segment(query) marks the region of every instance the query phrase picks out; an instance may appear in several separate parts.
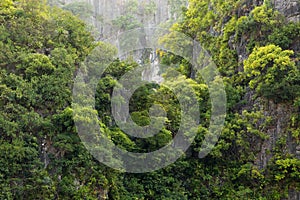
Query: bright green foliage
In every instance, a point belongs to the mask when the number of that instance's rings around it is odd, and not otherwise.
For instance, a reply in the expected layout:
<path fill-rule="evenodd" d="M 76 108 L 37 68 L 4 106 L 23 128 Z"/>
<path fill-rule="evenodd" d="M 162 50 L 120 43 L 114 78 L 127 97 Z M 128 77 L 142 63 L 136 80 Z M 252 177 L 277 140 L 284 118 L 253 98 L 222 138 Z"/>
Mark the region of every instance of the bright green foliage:
<path fill-rule="evenodd" d="M 248 59 L 244 62 L 244 66 L 245 72 L 250 79 L 249 85 L 251 89 L 255 89 L 257 95 L 265 97 L 269 99 L 273 99 L 277 101 L 294 100 L 300 88 L 297 84 L 300 80 L 300 72 L 291 58 L 293 51 L 285 50 L 283 51 L 280 47 L 273 45 L 269 45 L 267 46 L 258 48 L 253 50 Z"/>
<path fill-rule="evenodd" d="M 299 183 L 300 179 L 300 163 L 299 159 L 294 159 L 296 158 L 292 159 L 276 160 L 276 165 L 279 172 L 280 173 L 275 175 L 275 179 L 278 181 L 285 179 L 289 179 L 294 180 Z"/>
<path fill-rule="evenodd" d="M 5 0 L 1 1 L 0 5 L 1 7 L 1 12 L 0 10 L 1 17 L 10 17 L 10 16 L 15 10 L 15 8 L 12 0 Z"/>
<path fill-rule="evenodd" d="M 23 59 L 21 59 L 21 64 L 17 66 L 17 70 L 18 70 L 20 74 L 24 74 L 24 77 L 29 80 L 35 76 L 50 75 L 54 72 L 55 68 L 52 64 L 50 60 L 46 55 L 42 54 L 29 54 Z"/>
<path fill-rule="evenodd" d="M 273 18 L 274 14 L 274 13 L 273 9 L 269 8 L 265 3 L 264 5 L 260 6 L 257 7 L 252 10 L 250 14 L 250 18 L 254 20 L 254 22 L 261 24 L 272 26 L 276 25 L 278 22 Z"/>
<path fill-rule="evenodd" d="M 248 46 L 248 51 L 251 51 L 254 47 L 260 43 L 265 43 L 263 42 L 267 40 L 267 35 L 269 35 L 272 31 L 277 29 L 277 27 L 280 27 L 284 22 L 284 20 L 280 14 L 276 11 L 275 11 L 266 4 L 264 4 L 256 7 L 250 12 L 249 16 L 243 16 L 238 19 L 237 28 L 237 37 L 248 41 L 247 48 Z"/>

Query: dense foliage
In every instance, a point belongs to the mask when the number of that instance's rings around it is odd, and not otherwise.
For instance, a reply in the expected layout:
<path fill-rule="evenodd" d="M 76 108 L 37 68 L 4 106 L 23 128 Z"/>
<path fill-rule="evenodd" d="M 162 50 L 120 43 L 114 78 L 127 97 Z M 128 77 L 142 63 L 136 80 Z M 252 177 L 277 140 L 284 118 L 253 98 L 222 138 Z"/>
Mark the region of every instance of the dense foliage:
<path fill-rule="evenodd" d="M 189 150 L 175 163 L 163 169 L 151 173 L 139 174 L 122 173 L 102 165 L 86 150 L 78 135 L 74 124 L 71 103 L 73 80 L 80 64 L 96 46 L 99 50 L 93 61 L 97 63 L 97 55 L 109 59 L 116 53 L 116 49 L 105 43 L 95 41 L 85 24 L 70 13 L 76 13 L 84 18 L 90 10 L 81 4 L 72 4 L 64 8 L 70 12 L 47 6 L 45 2 L 38 0 L 1 0 L 0 5 L 0 185 L 0 199 L 177 199 L 286 199 L 289 190 L 300 190 L 300 160 L 288 148 L 300 145 L 300 117 L 299 113 L 300 99 L 300 76 L 299 49 L 296 44 L 300 44 L 300 23 L 289 22 L 266 1 L 262 4 L 256 5 L 237 0 L 190 0 L 188 8 L 183 10 L 184 21 L 173 25 L 172 30 L 183 32 L 193 38 L 199 40 L 212 55 L 223 77 L 227 95 L 227 115 L 224 129 L 218 142 L 210 154 L 201 160 L 197 157 L 204 137 L 208 132 L 211 106 L 209 96 L 208 87 L 201 78 L 195 78 L 190 65 L 184 58 L 165 52 L 160 52 L 160 62 L 174 67 L 182 76 L 173 77 L 173 71 L 167 71 L 162 75 L 169 78 L 169 84 L 176 88 L 185 80 L 195 91 L 201 112 L 201 122 L 198 128 L 196 138 Z M 151 152 L 163 146 L 171 140 L 177 132 L 180 118 L 180 107 L 175 95 L 167 88 L 152 84 L 145 85 L 136 91 L 130 101 L 131 116 L 136 123 L 143 126 L 150 124 L 149 109 L 154 103 L 162 106 L 166 112 L 166 126 L 154 137 L 143 139 L 130 137 L 116 126 L 111 113 L 111 95 L 115 86 L 120 86 L 119 79 L 125 73 L 137 67 L 137 63 L 131 60 L 122 61 L 114 60 L 98 82 L 95 100 L 101 127 L 114 143 L 120 147 L 136 152 Z M 266 164 L 259 163 L 262 149 L 270 139 L 272 132 L 284 114 L 289 117 L 268 154 L 272 155 Z M 128 23 L 132 29 L 141 26 L 130 13 L 138 14 L 139 11 L 134 0 L 127 7 L 128 13 L 112 22 L 119 31 Z M 155 6 L 150 2 L 143 13 L 143 18 L 152 13 Z M 267 107 L 271 105 L 287 109 L 276 115 Z M 163 40 L 168 40 L 168 34 Z"/>

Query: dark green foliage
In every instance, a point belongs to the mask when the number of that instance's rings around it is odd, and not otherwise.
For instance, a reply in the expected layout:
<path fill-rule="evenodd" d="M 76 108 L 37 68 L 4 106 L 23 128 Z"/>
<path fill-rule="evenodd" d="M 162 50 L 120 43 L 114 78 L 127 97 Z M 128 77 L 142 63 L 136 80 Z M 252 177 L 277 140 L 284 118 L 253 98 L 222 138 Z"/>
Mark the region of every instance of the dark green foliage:
<path fill-rule="evenodd" d="M 298 23 L 288 23 L 287 25 L 279 27 L 279 28 L 275 30 L 272 34 L 268 36 L 268 40 L 272 43 L 277 45 L 284 49 L 287 49 L 292 48 L 296 45 L 299 45 L 300 39 L 300 24 Z"/>

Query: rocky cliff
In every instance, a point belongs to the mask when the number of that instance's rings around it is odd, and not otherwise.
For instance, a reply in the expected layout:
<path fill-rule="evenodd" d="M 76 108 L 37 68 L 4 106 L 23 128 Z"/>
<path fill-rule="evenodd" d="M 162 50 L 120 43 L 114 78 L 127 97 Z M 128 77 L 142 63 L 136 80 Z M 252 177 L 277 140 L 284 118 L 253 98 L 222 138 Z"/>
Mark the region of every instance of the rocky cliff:
<path fill-rule="evenodd" d="M 124 26 L 128 26 L 125 29 L 133 25 L 129 23 L 138 23 L 140 27 L 155 27 L 167 22 L 173 22 L 179 18 L 181 14 L 181 7 L 187 5 L 187 0 L 144 0 L 140 1 L 134 0 L 113 0 L 115 1 L 107 0 L 63 0 L 56 4 L 66 8 L 79 3 L 85 3 L 88 8 L 91 9 L 91 15 L 84 20 L 87 21 L 95 27 L 99 33 L 99 39 L 104 39 L 111 36 L 113 34 L 120 32 L 120 29 L 124 29 L 124 27 L 120 26 L 118 28 L 119 23 L 123 23 Z M 55 4 L 54 2 L 56 0 L 51 0 L 52 4 Z"/>
<path fill-rule="evenodd" d="M 293 113 L 297 113 L 297 111 L 293 110 L 293 106 L 289 104 L 279 104 L 272 101 L 261 101 L 257 104 L 259 104 L 264 113 L 266 117 L 273 117 L 273 122 L 267 129 L 268 139 L 264 141 L 261 145 L 261 151 L 258 155 L 256 162 L 256 164 L 260 169 L 267 167 L 267 164 L 273 156 L 273 152 L 277 142 L 281 138 L 285 138 L 286 142 L 285 148 L 281 150 L 294 155 L 300 160 L 300 147 L 292 137 L 289 128 L 291 119 Z M 300 0 L 273 0 L 271 2 L 274 8 L 284 15 L 288 21 L 296 22 L 300 22 Z M 300 200 L 300 193 L 290 189 L 289 196 L 288 200 Z M 299 43 L 293 45 L 293 50 L 298 52 L 299 48 Z M 258 102 L 252 102 L 254 106 Z"/>
<path fill-rule="evenodd" d="M 273 0 L 274 7 L 283 14 L 291 21 L 300 22 L 300 1 L 298 0 Z"/>

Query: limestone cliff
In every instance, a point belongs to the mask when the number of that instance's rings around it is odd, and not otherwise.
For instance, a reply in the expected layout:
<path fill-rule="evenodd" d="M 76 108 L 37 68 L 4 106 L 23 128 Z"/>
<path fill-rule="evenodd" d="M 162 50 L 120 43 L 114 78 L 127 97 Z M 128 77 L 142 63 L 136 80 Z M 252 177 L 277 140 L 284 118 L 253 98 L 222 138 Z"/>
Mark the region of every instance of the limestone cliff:
<path fill-rule="evenodd" d="M 300 1 L 298 0 L 273 0 L 274 7 L 283 14 L 291 21 L 300 22 Z"/>
<path fill-rule="evenodd" d="M 99 34 L 98 39 L 105 39 L 121 31 L 120 29 L 124 29 L 124 27 L 117 27 L 116 21 L 123 23 L 119 21 L 123 20 L 125 26 L 131 27 L 125 20 L 131 21 L 128 23 L 133 23 L 134 19 L 136 24 L 137 22 L 140 27 L 155 27 L 167 22 L 173 22 L 179 18 L 181 13 L 181 7 L 187 5 L 187 0 L 143 0 L 141 1 L 133 0 L 68 0 L 63 0 L 56 4 L 62 7 L 67 7 L 73 4 L 84 3 L 91 9 L 91 15 L 84 20 L 91 24 L 95 27 Z M 50 0 L 50 4 L 55 4 L 55 0 Z"/>
<path fill-rule="evenodd" d="M 286 138 L 286 144 L 284 149 L 280 150 L 285 153 L 289 153 L 295 156 L 300 159 L 300 148 L 297 144 L 292 137 L 290 132 L 288 129 L 291 122 L 291 118 L 293 113 L 297 113 L 293 106 L 287 103 L 275 103 L 272 101 L 264 101 L 258 98 L 257 102 L 252 102 L 248 99 L 250 104 L 254 105 L 258 105 L 263 112 L 266 117 L 272 117 L 273 121 L 271 125 L 267 128 L 266 134 L 268 135 L 268 139 L 264 141 L 261 145 L 261 150 L 257 157 L 256 164 L 260 169 L 267 167 L 267 163 L 269 162 L 273 155 L 273 151 L 277 143 L 280 138 Z M 300 22 L 300 0 L 273 0 L 271 2 L 274 8 L 284 15 L 288 21 Z M 300 193 L 292 190 L 290 190 L 289 195 L 289 200 L 300 200 Z M 298 44 L 295 44 L 293 50 L 299 51 Z M 245 52 L 243 46 L 239 47 L 241 52 Z M 248 96 L 252 96 L 249 93 Z M 243 57 L 246 55 L 244 53 Z"/>

